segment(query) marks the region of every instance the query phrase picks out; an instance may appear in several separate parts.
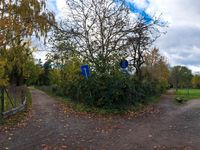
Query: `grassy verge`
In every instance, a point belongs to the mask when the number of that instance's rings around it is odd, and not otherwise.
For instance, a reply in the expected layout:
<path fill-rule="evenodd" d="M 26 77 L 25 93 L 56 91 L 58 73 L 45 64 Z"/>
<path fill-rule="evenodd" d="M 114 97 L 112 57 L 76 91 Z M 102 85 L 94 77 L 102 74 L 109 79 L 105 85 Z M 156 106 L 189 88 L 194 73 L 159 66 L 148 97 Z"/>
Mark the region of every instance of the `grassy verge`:
<path fill-rule="evenodd" d="M 142 103 L 138 103 L 132 106 L 127 107 L 120 109 L 107 109 L 99 108 L 88 106 L 84 104 L 79 102 L 75 102 L 66 97 L 62 96 L 58 96 L 53 93 L 52 92 L 52 91 L 46 88 L 44 89 L 39 87 L 35 87 L 35 88 L 44 92 L 50 96 L 54 97 L 57 100 L 68 106 L 70 109 L 71 107 L 73 111 L 78 112 L 89 113 L 103 115 L 120 115 L 125 114 L 129 112 L 135 112 L 143 110 L 148 106 L 151 106 L 159 102 L 160 98 L 160 95 L 148 98 L 149 99 L 144 102 L 146 103 L 140 104 Z"/>
<path fill-rule="evenodd" d="M 176 100 L 179 101 L 179 100 L 185 102 L 183 101 L 188 101 L 193 99 L 197 99 L 200 98 L 200 89 L 188 89 L 190 90 L 186 89 L 178 89 L 180 90 L 176 91 Z"/>
<path fill-rule="evenodd" d="M 30 91 L 28 89 L 27 92 L 28 90 L 27 97 L 27 102 L 25 108 L 22 112 L 17 113 L 17 114 L 5 119 L 1 117 L 0 118 L 0 126 L 5 126 L 9 127 L 9 126 L 11 127 L 19 123 L 24 120 L 24 119 L 28 114 L 29 111 L 32 104 L 32 100 Z"/>

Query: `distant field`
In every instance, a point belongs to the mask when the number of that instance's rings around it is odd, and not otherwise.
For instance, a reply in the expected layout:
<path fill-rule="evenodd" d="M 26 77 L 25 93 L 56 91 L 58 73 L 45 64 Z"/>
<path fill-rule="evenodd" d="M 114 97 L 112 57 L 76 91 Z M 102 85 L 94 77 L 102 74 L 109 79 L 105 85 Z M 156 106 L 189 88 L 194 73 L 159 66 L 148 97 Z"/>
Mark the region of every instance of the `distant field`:
<path fill-rule="evenodd" d="M 193 99 L 200 98 L 200 89 L 189 89 L 189 94 L 187 89 L 180 89 L 176 92 L 176 96 L 180 97 L 184 97 L 185 98 L 188 100 Z"/>

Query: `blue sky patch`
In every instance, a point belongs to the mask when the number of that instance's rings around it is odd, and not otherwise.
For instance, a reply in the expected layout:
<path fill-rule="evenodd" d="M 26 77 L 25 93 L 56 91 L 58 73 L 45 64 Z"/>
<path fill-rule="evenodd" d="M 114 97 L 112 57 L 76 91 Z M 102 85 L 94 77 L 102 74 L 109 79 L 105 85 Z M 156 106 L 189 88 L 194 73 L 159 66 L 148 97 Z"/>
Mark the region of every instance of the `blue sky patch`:
<path fill-rule="evenodd" d="M 154 21 L 154 19 L 147 13 L 145 8 L 142 8 L 137 5 L 134 1 L 126 0 L 125 1 L 125 5 L 129 8 L 132 13 L 139 14 L 139 17 L 143 19 L 145 24 L 148 24 Z M 150 5 L 150 1 L 149 0 L 145 0 L 146 5 L 148 6 Z M 114 0 L 114 2 L 118 3 L 122 1 L 123 0 Z"/>

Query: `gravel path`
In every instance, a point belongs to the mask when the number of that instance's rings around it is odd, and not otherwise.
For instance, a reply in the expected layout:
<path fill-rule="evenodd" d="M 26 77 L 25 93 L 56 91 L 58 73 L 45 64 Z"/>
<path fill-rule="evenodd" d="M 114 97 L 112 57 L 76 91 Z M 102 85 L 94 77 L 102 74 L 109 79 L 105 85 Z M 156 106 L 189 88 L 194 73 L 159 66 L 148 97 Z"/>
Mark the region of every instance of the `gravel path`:
<path fill-rule="evenodd" d="M 32 112 L 32 117 L 26 126 L 9 131 L 0 133 L 0 150 L 8 149 L 15 150 L 62 150 L 66 149 L 73 150 L 138 150 L 200 150 L 200 100 L 194 100 L 183 106 L 176 106 L 172 104 L 173 95 L 169 93 L 163 96 L 161 101 L 156 108 L 160 111 L 156 113 L 148 113 L 135 117 L 128 117 L 124 116 L 120 117 L 102 117 L 92 116 L 85 114 L 78 114 L 68 111 L 61 106 L 61 104 L 56 101 L 51 97 L 40 91 L 36 90 L 32 90 L 33 105 Z"/>

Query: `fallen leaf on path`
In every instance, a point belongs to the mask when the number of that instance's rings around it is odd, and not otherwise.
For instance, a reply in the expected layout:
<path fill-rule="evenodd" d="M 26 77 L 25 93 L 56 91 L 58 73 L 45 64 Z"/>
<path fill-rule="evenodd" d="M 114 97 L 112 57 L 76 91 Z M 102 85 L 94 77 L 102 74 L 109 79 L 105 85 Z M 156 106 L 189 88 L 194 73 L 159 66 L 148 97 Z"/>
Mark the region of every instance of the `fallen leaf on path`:
<path fill-rule="evenodd" d="M 63 141 L 65 141 L 64 137 L 62 140 Z"/>
<path fill-rule="evenodd" d="M 66 149 L 68 147 L 65 145 L 63 145 L 62 148 Z"/>
<path fill-rule="evenodd" d="M 45 144 L 43 144 L 41 145 L 42 149 L 43 150 L 49 150 L 49 146 Z"/>
<path fill-rule="evenodd" d="M 150 134 L 150 135 L 147 136 L 150 138 L 154 137 Z"/>

